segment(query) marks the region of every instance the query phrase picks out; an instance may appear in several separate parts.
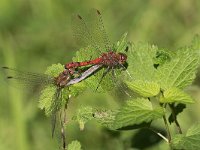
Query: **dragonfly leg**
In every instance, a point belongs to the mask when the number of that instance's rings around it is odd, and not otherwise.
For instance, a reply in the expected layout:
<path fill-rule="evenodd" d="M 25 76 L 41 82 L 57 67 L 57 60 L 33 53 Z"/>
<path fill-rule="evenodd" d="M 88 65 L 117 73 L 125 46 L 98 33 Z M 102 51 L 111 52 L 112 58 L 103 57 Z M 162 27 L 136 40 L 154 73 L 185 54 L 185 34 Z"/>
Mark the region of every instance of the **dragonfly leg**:
<path fill-rule="evenodd" d="M 103 79 L 110 70 L 112 68 L 108 67 L 107 68 L 104 72 L 100 80 L 96 89 L 96 92 L 98 90 L 99 86 L 101 83 Z"/>

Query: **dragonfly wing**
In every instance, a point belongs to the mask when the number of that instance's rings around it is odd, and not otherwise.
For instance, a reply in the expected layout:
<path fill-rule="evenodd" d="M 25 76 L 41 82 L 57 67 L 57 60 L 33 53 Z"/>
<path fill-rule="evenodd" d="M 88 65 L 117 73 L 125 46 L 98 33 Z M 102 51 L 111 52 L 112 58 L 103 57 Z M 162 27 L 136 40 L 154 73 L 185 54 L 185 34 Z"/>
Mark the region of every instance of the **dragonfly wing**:
<path fill-rule="evenodd" d="M 90 10 L 88 20 L 88 25 L 90 28 L 91 33 L 94 39 L 99 46 L 101 50 L 101 54 L 103 52 L 113 51 L 111 43 L 106 32 L 105 27 L 104 25 L 102 16 L 99 10 L 93 8 L 93 9 Z"/>
<path fill-rule="evenodd" d="M 62 111 L 61 97 L 62 99 L 62 90 L 61 88 L 57 88 L 57 89 L 53 98 L 54 103 L 52 107 L 52 114 L 51 118 L 52 128 L 52 137 L 56 136 L 56 137 L 60 146 L 61 144 L 63 149 L 64 147 L 65 149 L 66 143 L 65 138 L 66 140 L 65 131 L 65 124 L 66 120 L 65 111 L 66 110 Z M 64 109 L 66 109 L 65 107 Z"/>
<path fill-rule="evenodd" d="M 43 88 L 45 86 L 49 84 L 53 84 L 55 79 L 47 75 L 43 74 L 28 72 L 19 71 L 19 70 L 11 68 L 6 67 L 2 67 L 2 73 L 5 78 L 4 80 L 8 82 L 7 83 L 18 88 L 33 89 L 31 90 Z"/>
<path fill-rule="evenodd" d="M 92 9 L 87 16 L 88 17 L 83 18 L 82 16 L 78 15 L 73 15 L 72 18 L 72 27 L 75 39 L 76 39 L 79 45 L 84 47 L 89 45 L 93 47 L 96 51 L 97 55 L 95 56 L 92 56 L 92 58 L 96 58 L 94 57 L 98 56 L 98 57 L 103 53 L 111 50 L 112 46 L 109 41 L 103 24 L 102 17 L 99 11 L 95 9 Z"/>

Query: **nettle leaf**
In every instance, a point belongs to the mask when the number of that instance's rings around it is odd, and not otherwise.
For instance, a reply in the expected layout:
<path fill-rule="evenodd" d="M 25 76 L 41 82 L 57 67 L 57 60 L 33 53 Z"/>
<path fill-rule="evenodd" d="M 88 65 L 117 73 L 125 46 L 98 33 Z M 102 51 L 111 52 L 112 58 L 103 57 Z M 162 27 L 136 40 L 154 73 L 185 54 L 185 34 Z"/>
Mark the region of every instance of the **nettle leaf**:
<path fill-rule="evenodd" d="M 176 56 L 168 62 L 163 65 L 158 67 L 158 75 L 162 89 L 166 89 L 165 90 L 170 88 L 173 87 L 183 88 L 191 84 L 193 80 L 194 80 L 198 65 L 199 65 L 199 56 L 195 53 L 197 52 L 192 51 L 191 48 L 186 47 L 186 48 L 179 49 L 176 53 Z"/>
<path fill-rule="evenodd" d="M 67 150 L 81 150 L 81 145 L 79 141 L 75 140 L 76 141 L 72 141 L 69 145 L 68 143 Z"/>
<path fill-rule="evenodd" d="M 41 92 L 41 94 L 39 100 L 39 107 L 40 109 L 44 109 L 47 116 L 50 115 L 56 106 L 55 105 L 54 97 L 56 92 L 56 86 L 52 84 L 53 85 L 46 86 Z M 53 64 L 52 66 L 48 67 L 45 73 L 46 74 L 50 76 L 55 77 L 59 75 L 59 73 L 63 71 L 64 69 L 64 67 L 60 64 Z M 59 106 L 63 103 L 61 102 L 56 102 L 61 104 L 57 104 L 57 106 Z"/>
<path fill-rule="evenodd" d="M 182 103 L 186 104 L 184 103 L 194 103 L 194 100 L 191 98 L 192 97 L 183 91 L 175 87 L 171 87 L 173 88 L 168 89 L 163 92 L 163 96 L 161 96 L 160 101 L 162 103 L 173 103 L 175 102 Z"/>
<path fill-rule="evenodd" d="M 83 130 L 86 122 L 87 122 L 92 119 L 93 119 L 93 113 L 94 111 L 92 107 L 86 106 L 88 107 L 81 107 L 81 108 L 77 110 L 76 114 L 72 119 L 78 122 L 79 124 L 80 129 Z"/>
<path fill-rule="evenodd" d="M 175 54 L 171 51 L 164 49 L 160 49 L 156 52 L 156 56 L 153 58 L 154 62 L 154 67 L 157 68 L 157 67 L 162 65 L 166 62 L 170 61 L 171 59 L 174 55 Z"/>
<path fill-rule="evenodd" d="M 183 135 L 179 134 L 175 135 L 172 139 L 172 147 L 175 149 L 180 149 L 195 150 L 199 150 L 200 148 L 200 125 L 199 123 L 194 125 L 190 128 L 189 128 L 186 134 L 187 135 Z"/>
<path fill-rule="evenodd" d="M 83 83 L 88 87 L 93 90 L 96 91 L 96 90 L 98 86 L 98 92 L 105 92 L 113 90 L 113 89 L 117 84 L 116 85 L 116 80 L 120 78 L 122 70 L 122 69 L 115 68 L 115 75 L 116 79 L 114 79 L 112 72 L 108 72 L 101 82 L 100 86 L 99 83 L 103 75 L 107 69 L 106 67 L 103 67 L 98 70 L 98 71 L 82 82 Z M 102 53 L 107 51 L 103 50 L 105 49 L 100 50 L 100 51 L 91 46 L 89 46 L 79 50 L 76 54 L 76 57 L 73 58 L 73 61 L 78 62 L 92 60 L 101 57 Z M 127 34 L 124 34 L 120 40 L 120 42 L 119 40 L 115 46 L 114 44 L 112 49 L 116 49 L 118 53 L 119 52 L 124 52 L 127 46 L 127 43 L 126 38 Z"/>
<path fill-rule="evenodd" d="M 155 82 L 151 82 L 139 80 L 134 80 L 136 81 L 128 82 L 130 81 L 125 81 L 125 82 L 130 89 L 134 91 L 140 95 L 144 97 L 150 97 L 155 96 L 160 92 L 160 88 L 159 84 L 158 84 Z"/>
<path fill-rule="evenodd" d="M 155 75 L 157 71 L 154 67 L 154 59 L 153 59 L 156 55 L 156 51 L 157 53 L 158 49 L 156 46 L 142 43 L 138 43 L 136 44 L 132 44 L 131 48 L 132 49 L 128 51 L 128 66 L 127 70 L 130 74 L 132 78 L 130 81 L 136 80 L 149 81 L 149 82 L 156 81 Z"/>
<path fill-rule="evenodd" d="M 47 116 L 51 114 L 53 109 L 54 102 L 53 99 L 56 89 L 56 87 L 54 86 L 49 86 L 47 87 L 41 91 L 41 94 L 39 100 L 39 107 L 40 109 L 44 109 L 45 111 L 45 113 Z"/>
<path fill-rule="evenodd" d="M 95 110 L 94 115 L 94 119 L 98 121 L 98 122 L 104 126 L 109 128 L 112 129 L 114 128 L 114 125 L 115 117 L 117 113 L 117 111 L 106 110 L 104 109 L 105 110 L 101 109 L 101 110 L 99 109 L 97 110 Z"/>
<path fill-rule="evenodd" d="M 151 122 L 151 121 L 162 117 L 164 113 L 162 108 L 160 107 L 153 108 L 152 104 L 151 103 L 148 99 L 141 98 L 137 98 L 137 99 L 130 100 L 126 102 L 126 103 L 119 111 L 116 115 L 114 124 L 116 129 L 122 128 L 128 126 L 137 125 Z"/>
<path fill-rule="evenodd" d="M 124 33 L 119 41 L 117 42 L 115 48 L 117 53 L 118 52 L 125 52 L 125 51 L 127 48 L 128 44 L 127 39 L 127 34 L 129 33 Z"/>

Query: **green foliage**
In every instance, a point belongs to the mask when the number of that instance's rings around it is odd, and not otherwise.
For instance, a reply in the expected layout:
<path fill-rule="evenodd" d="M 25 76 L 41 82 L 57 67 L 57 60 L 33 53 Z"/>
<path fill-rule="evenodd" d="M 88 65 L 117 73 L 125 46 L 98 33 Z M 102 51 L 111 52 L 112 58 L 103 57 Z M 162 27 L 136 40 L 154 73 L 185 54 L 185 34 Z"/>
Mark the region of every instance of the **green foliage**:
<path fill-rule="evenodd" d="M 60 62 L 65 63 L 71 61 L 71 57 L 74 56 L 75 50 L 73 50 L 73 39 L 71 35 L 70 22 L 70 17 L 72 13 L 78 13 L 81 15 L 90 7 L 97 6 L 102 11 L 105 26 L 111 39 L 118 39 L 123 32 L 128 29 L 130 31 L 128 37 L 132 41 L 141 41 L 153 43 L 159 46 L 158 51 L 163 51 L 161 55 L 157 52 L 155 57 L 154 64 L 159 64 L 158 67 L 171 60 L 174 56 L 168 55 L 169 49 L 174 50 L 178 47 L 188 44 L 194 33 L 199 33 L 200 29 L 199 21 L 200 15 L 200 0 L 184 1 L 176 1 L 172 0 L 166 1 L 127 1 L 129 2 L 108 0 L 107 2 L 97 1 L 63 1 L 35 0 L 37 1 L 15 0 L 2 0 L 0 3 L 0 44 L 0 63 L 7 66 L 29 71 L 43 72 L 45 67 L 53 62 Z M 1 83 L 0 92 L 0 121 L 2 132 L 0 132 L 0 149 L 19 150 L 41 150 L 45 149 L 52 150 L 58 149 L 58 147 L 53 141 L 49 132 L 49 119 L 44 119 L 35 106 L 35 101 L 28 101 L 33 97 L 26 97 L 25 91 L 22 93 L 27 103 L 21 102 L 22 98 L 18 96 L 19 94 L 15 88 L 7 88 Z M 92 131 L 80 133 L 74 125 L 69 124 L 66 130 L 68 139 L 76 138 L 80 140 L 85 149 L 131 149 L 136 149 L 132 144 L 134 133 L 130 132 L 124 132 L 113 135 L 103 132 L 100 126 L 92 126 Z M 178 118 L 185 128 L 199 118 L 199 105 L 187 105 L 190 111 L 186 111 Z M 143 149 L 169 149 L 167 144 L 163 142 L 154 144 Z M 72 95 L 81 95 L 82 90 L 86 88 L 84 83 L 81 83 L 68 87 L 71 88 L 78 86 Z M 194 44 L 190 45 L 191 50 L 200 50 L 199 36 L 194 37 Z M 80 102 L 75 100 L 71 110 L 67 114 L 70 118 L 71 112 Z M 159 102 L 160 94 L 159 97 L 155 96 L 150 98 L 152 102 Z M 197 94 L 192 90 L 192 97 L 199 97 L 198 92 L 200 90 L 195 88 Z M 113 108 L 116 103 L 111 100 L 107 103 Z M 126 97 L 118 92 L 119 99 L 126 99 Z M 136 71 L 142 69 L 141 66 L 131 68 Z M 99 101 L 93 99 L 94 104 L 99 105 Z M 145 140 L 137 142 L 145 146 Z M 171 129 L 171 134 L 175 134 L 177 131 Z M 186 121 L 186 116 L 190 117 L 190 121 Z M 156 126 L 162 126 L 162 123 L 158 122 Z M 93 90 L 97 86 L 94 81 Z M 93 141 L 87 138 L 92 137 Z M 130 62 L 134 60 L 128 58 Z M 197 79 L 195 84 L 199 84 Z M 69 95 L 64 92 L 66 97 Z M 28 130 L 31 124 L 31 130 Z M 145 131 L 143 135 L 147 136 Z M 174 128 L 174 125 L 169 128 Z M 106 102 L 102 101 L 101 104 Z M 162 47 L 165 47 L 164 51 Z M 173 88 L 171 87 L 165 90 Z"/>
<path fill-rule="evenodd" d="M 76 116 L 73 117 L 73 120 L 77 121 L 79 124 L 80 129 L 83 130 L 84 128 L 85 123 L 93 118 L 93 108 L 91 107 L 82 107 L 77 111 Z"/>
<path fill-rule="evenodd" d="M 68 150 L 81 150 L 81 145 L 79 141 L 72 141 L 67 147 Z"/>
<path fill-rule="evenodd" d="M 191 127 L 190 127 L 185 135 L 181 134 L 178 134 L 173 137 L 172 141 L 172 145 L 174 149 L 184 149 L 199 150 L 200 148 L 200 125 L 199 123 L 197 124 L 197 123 L 195 124 Z"/>
<path fill-rule="evenodd" d="M 170 118 L 169 123 L 177 123 L 177 115 L 183 111 L 183 107 L 180 111 L 178 107 L 171 107 L 175 104 L 185 104 L 194 103 L 194 101 L 189 94 L 184 91 L 184 88 L 191 84 L 195 78 L 196 73 L 199 65 L 199 55 L 197 55 L 197 50 L 200 39 L 196 37 L 191 46 L 184 47 L 172 52 L 163 49 L 159 50 L 156 46 L 152 46 L 148 44 L 140 43 L 130 45 L 128 53 L 128 66 L 126 72 L 122 72 L 117 76 L 125 82 L 128 88 L 138 94 L 139 97 L 132 98 L 117 110 L 101 109 L 94 109 L 91 107 L 86 107 L 79 110 L 75 117 L 82 126 L 89 120 L 94 119 L 104 126 L 105 126 L 112 130 L 135 129 L 145 127 L 149 128 L 152 122 L 159 119 L 164 118 L 164 122 L 167 128 L 168 124 L 165 116 L 167 111 L 166 107 L 170 107 L 172 112 Z M 196 145 L 199 140 L 195 141 L 198 132 L 194 133 L 195 139 L 191 140 L 188 136 L 192 134 L 191 139 L 193 138 L 193 128 L 185 136 L 181 135 L 177 135 L 173 140 L 173 145 L 178 149 L 182 142 L 186 142 L 186 146 L 190 142 Z M 83 83 L 88 83 L 89 86 L 98 84 L 93 80 L 101 76 L 92 76 Z M 125 37 L 122 37 L 122 43 L 118 42 L 118 45 L 120 45 L 124 48 L 127 43 L 125 41 Z M 101 86 L 101 88 L 107 91 L 108 87 Z M 79 58 L 81 53 L 77 53 Z M 107 85 L 111 81 L 107 80 Z M 97 74 L 102 71 L 101 70 L 97 72 Z M 195 130 L 199 130 L 199 128 L 195 128 Z M 171 132 L 167 129 L 166 127 L 167 132 Z M 192 147 L 188 147 L 190 150 Z"/>
<path fill-rule="evenodd" d="M 126 103 L 119 111 L 116 115 L 115 122 L 116 123 L 114 123 L 116 127 L 114 128 L 120 128 L 128 126 L 141 124 L 145 122 L 145 123 L 149 123 L 153 120 L 155 120 L 161 118 L 163 118 L 162 117 L 164 113 L 162 108 L 160 107 L 155 107 L 154 109 L 151 103 L 148 99 L 141 98 L 137 98 L 137 99 L 130 100 L 126 102 Z"/>
<path fill-rule="evenodd" d="M 56 86 L 52 84 L 53 85 L 49 85 L 44 88 L 41 92 L 41 94 L 39 100 L 39 107 L 40 109 L 44 109 L 45 110 L 45 114 L 49 116 L 50 115 L 51 115 L 54 110 L 56 106 L 55 101 L 57 99 L 55 99 L 57 87 Z M 57 77 L 59 74 L 59 73 L 63 71 L 63 66 L 60 64 L 55 64 L 47 68 L 46 72 L 44 73 L 46 74 L 53 77 Z M 57 103 L 61 103 L 58 105 L 60 106 L 62 102 L 61 101 L 57 101 Z M 63 94 L 61 95 L 65 95 L 67 94 Z"/>
<path fill-rule="evenodd" d="M 140 95 L 144 97 L 149 97 L 156 96 L 160 91 L 160 85 L 155 82 L 152 82 L 137 80 L 131 82 L 129 81 L 126 82 L 126 83 L 131 90 L 133 90 Z"/>
<path fill-rule="evenodd" d="M 160 101 L 162 103 L 176 103 L 174 102 L 181 103 L 194 103 L 194 100 L 191 98 L 192 97 L 183 91 L 177 88 L 171 88 L 166 90 L 165 90 L 163 94 L 163 96 L 161 96 Z"/>
<path fill-rule="evenodd" d="M 198 54 L 190 49 L 191 48 L 186 47 L 184 48 L 182 48 L 176 51 L 176 55 L 170 62 L 166 63 L 158 68 L 158 77 L 160 81 L 161 87 L 161 88 L 165 90 L 172 87 L 177 87 L 182 89 L 183 88 L 191 84 L 193 80 L 194 80 L 196 76 L 195 76 L 199 62 L 199 55 L 196 55 Z"/>

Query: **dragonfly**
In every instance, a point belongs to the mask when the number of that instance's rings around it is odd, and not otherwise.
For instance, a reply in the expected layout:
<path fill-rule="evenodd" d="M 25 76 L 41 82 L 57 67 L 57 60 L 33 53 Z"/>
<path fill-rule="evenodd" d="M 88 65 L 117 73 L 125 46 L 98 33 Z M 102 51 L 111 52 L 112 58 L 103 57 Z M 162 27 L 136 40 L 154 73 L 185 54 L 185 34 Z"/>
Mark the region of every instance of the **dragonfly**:
<path fill-rule="evenodd" d="M 72 22 L 73 32 L 76 40 L 78 44 L 86 46 L 91 46 L 92 50 L 93 48 L 96 54 L 97 54 L 97 58 L 96 59 L 96 55 L 91 57 L 92 59 L 84 61 L 66 63 L 65 65 L 65 69 L 72 69 L 84 66 L 93 65 L 102 65 L 102 68 L 106 68 L 102 75 L 99 82 L 96 90 L 97 90 L 101 82 L 108 72 L 112 71 L 113 78 L 111 79 L 114 80 L 115 78 L 115 74 L 114 70 L 117 68 L 121 68 L 125 70 L 126 70 L 125 64 L 126 66 L 127 62 L 127 56 L 126 54 L 121 52 L 117 52 L 117 49 L 110 42 L 106 33 L 106 31 L 104 27 L 102 16 L 99 10 L 95 9 L 92 9 L 87 18 L 84 19 L 83 17 L 78 14 L 79 15 L 74 15 L 72 18 Z M 85 50 L 86 55 L 91 52 Z M 124 49 L 126 51 L 128 47 L 126 45 Z"/>
<path fill-rule="evenodd" d="M 75 75 L 75 71 L 73 71 L 74 73 L 73 75 L 70 70 L 65 69 L 57 76 L 55 77 L 44 74 L 42 74 L 30 72 L 19 71 L 19 70 L 7 67 L 2 67 L 4 75 L 6 76 L 6 80 L 12 82 L 12 84 L 20 84 L 20 86 L 25 87 L 31 87 L 29 86 L 36 87 L 40 87 L 40 89 L 43 89 L 48 86 L 52 85 L 56 87 L 56 89 L 55 93 L 52 98 L 53 103 L 54 102 L 52 110 L 51 118 L 52 122 L 52 137 L 54 137 L 54 134 L 56 126 L 60 126 L 61 128 L 60 132 L 61 134 L 62 142 L 62 146 L 64 150 L 66 146 L 65 138 L 66 140 L 64 129 L 65 124 L 66 120 L 66 115 L 65 111 L 67 108 L 67 104 L 65 104 L 65 106 L 64 110 L 59 113 L 61 106 L 60 100 L 62 97 L 62 89 L 71 85 L 78 83 L 87 78 L 90 76 L 102 66 L 100 65 L 95 65 L 86 70 L 84 70 L 80 75 L 80 71 L 77 75 L 79 76 Z M 59 120 L 56 118 L 59 117 Z"/>

